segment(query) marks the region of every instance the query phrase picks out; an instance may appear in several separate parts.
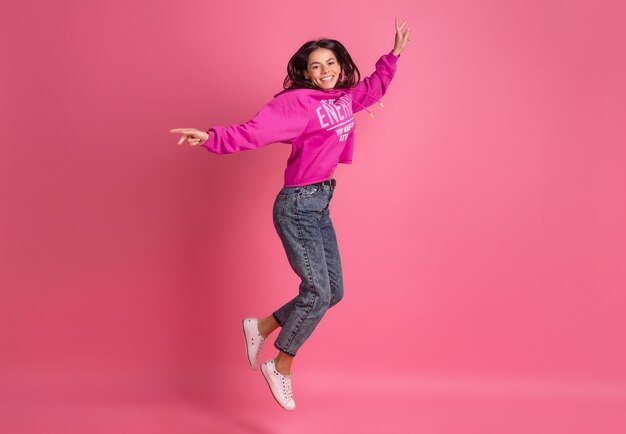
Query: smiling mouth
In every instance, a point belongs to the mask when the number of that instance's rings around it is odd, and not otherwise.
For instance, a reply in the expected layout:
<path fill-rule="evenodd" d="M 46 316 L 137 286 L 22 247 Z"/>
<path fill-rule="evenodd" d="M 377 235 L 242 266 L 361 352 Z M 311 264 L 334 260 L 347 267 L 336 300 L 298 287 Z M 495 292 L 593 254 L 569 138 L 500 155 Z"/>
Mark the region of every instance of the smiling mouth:
<path fill-rule="evenodd" d="M 333 75 L 326 77 L 319 80 L 325 83 L 331 82 L 334 77 L 334 75 Z"/>

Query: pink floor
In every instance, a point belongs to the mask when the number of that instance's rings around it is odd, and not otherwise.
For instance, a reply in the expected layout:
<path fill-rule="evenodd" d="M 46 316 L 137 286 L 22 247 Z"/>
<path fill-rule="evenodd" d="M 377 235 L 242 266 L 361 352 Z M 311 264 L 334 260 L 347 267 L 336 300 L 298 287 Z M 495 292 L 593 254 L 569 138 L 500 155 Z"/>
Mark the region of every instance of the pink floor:
<path fill-rule="evenodd" d="M 510 434 L 516 433 L 575 434 L 626 434 L 626 388 L 611 384 L 483 379 L 421 378 L 397 378 L 381 376 L 377 378 L 361 378 L 345 375 L 323 380 L 311 373 L 294 385 L 298 407 L 294 413 L 284 412 L 270 397 L 266 385 L 258 372 L 251 372 L 242 379 L 250 383 L 233 382 L 233 390 L 214 389 L 212 396 L 180 396 L 151 392 L 108 390 L 101 385 L 93 389 L 84 381 L 78 386 L 57 387 L 53 390 L 38 390 L 33 383 L 19 392 L 4 387 L 1 393 L 0 420 L 1 432 L 15 434 L 55 433 L 76 434 L 80 433 L 153 434 L 217 433 L 230 434 L 248 433 L 267 434 L 298 433 L 373 433 Z M 215 400 L 218 394 L 224 395 L 221 401 Z"/>

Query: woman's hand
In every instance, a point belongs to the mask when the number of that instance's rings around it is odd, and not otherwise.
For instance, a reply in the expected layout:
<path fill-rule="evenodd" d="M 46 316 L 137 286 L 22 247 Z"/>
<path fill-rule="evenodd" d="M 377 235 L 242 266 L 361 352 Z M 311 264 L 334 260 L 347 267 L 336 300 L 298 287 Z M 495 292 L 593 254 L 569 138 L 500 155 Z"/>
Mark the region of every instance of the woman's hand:
<path fill-rule="evenodd" d="M 207 132 L 191 128 L 177 128 L 169 131 L 172 133 L 182 134 L 177 144 L 180 145 L 187 139 L 190 146 L 202 145 L 206 142 L 209 136 Z"/>
<path fill-rule="evenodd" d="M 395 44 L 394 48 L 392 52 L 395 56 L 399 56 L 401 52 L 405 49 L 408 41 L 410 41 L 409 36 L 409 28 L 407 28 L 403 33 L 402 29 L 406 23 L 406 19 L 401 25 L 398 25 L 398 22 L 396 18 L 395 23 L 396 31 L 395 40 Z"/>

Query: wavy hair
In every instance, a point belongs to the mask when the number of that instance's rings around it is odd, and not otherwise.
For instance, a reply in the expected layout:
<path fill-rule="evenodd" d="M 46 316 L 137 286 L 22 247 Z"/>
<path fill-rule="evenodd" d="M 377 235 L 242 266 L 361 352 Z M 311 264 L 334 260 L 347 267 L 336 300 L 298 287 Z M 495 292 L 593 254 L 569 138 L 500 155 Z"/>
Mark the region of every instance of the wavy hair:
<path fill-rule="evenodd" d="M 291 58 L 287 66 L 287 75 L 284 81 L 283 86 L 284 90 L 288 90 L 301 88 L 320 89 L 310 81 L 306 79 L 304 74 L 307 69 L 309 55 L 315 50 L 319 48 L 325 48 L 330 50 L 334 53 L 342 71 L 335 88 L 350 88 L 356 85 L 360 80 L 360 73 L 347 50 L 339 41 L 331 39 L 321 39 L 307 42 L 301 46 L 295 54 Z"/>

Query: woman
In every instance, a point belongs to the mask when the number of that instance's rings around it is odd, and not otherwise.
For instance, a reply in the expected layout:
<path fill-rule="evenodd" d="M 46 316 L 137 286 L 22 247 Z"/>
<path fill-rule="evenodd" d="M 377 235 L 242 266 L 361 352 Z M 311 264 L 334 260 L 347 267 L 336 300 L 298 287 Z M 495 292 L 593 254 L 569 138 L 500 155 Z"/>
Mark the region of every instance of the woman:
<path fill-rule="evenodd" d="M 292 151 L 287 163 L 284 186 L 277 195 L 273 210 L 274 225 L 285 249 L 290 265 L 301 279 L 297 296 L 272 314 L 262 319 L 250 318 L 243 319 L 243 330 L 250 367 L 256 370 L 258 354 L 264 342 L 273 331 L 282 327 L 274 345 L 279 352 L 277 356 L 260 365 L 262 372 L 276 401 L 287 410 L 296 409 L 291 386 L 291 366 L 297 351 L 311 334 L 327 310 L 341 300 L 343 293 L 342 268 L 335 234 L 329 213 L 329 206 L 336 184 L 333 174 L 338 163 L 350 164 L 354 145 L 353 131 L 355 124 L 353 114 L 377 102 L 384 94 L 395 72 L 397 60 L 409 40 L 409 31 L 396 21 L 395 49 L 378 59 L 375 73 L 361 81 L 359 71 L 344 46 L 336 40 L 324 39 L 305 43 L 288 62 L 288 74 L 283 83 L 284 90 L 258 112 L 253 119 L 244 124 L 227 127 L 214 126 L 206 131 L 187 128 L 171 129 L 172 133 L 182 134 L 178 144 L 187 140 L 191 146 L 200 145 L 216 155 L 254 149 L 276 142 L 292 143 Z"/>

